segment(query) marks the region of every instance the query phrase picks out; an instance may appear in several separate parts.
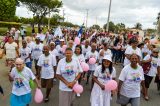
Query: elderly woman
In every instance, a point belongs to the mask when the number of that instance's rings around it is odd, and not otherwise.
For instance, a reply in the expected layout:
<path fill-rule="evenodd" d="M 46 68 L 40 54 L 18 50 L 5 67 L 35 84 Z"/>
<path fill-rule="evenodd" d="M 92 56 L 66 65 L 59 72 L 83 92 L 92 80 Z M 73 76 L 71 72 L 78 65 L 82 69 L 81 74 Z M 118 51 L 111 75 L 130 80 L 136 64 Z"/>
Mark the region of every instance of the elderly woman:
<path fill-rule="evenodd" d="M 31 95 L 31 88 L 29 82 L 31 80 L 33 80 L 36 84 L 39 89 L 40 87 L 40 85 L 39 85 L 37 80 L 35 76 L 34 75 L 31 70 L 24 65 L 24 61 L 20 58 L 17 58 L 15 62 L 15 67 L 11 71 L 9 75 L 9 80 L 12 81 L 13 81 L 12 93 L 10 99 L 10 105 L 13 106 L 29 106 L 29 104 L 31 101 L 32 96 Z"/>
<path fill-rule="evenodd" d="M 138 64 L 139 58 L 139 56 L 135 54 L 131 54 L 133 55 L 130 55 L 130 61 L 131 63 L 125 66 L 122 70 L 119 77 L 118 94 L 117 103 L 121 104 L 121 106 L 127 106 L 127 104 L 131 103 L 131 106 L 140 106 L 140 88 L 141 84 L 144 90 L 145 88 L 144 79 L 144 75 L 142 67 Z"/>

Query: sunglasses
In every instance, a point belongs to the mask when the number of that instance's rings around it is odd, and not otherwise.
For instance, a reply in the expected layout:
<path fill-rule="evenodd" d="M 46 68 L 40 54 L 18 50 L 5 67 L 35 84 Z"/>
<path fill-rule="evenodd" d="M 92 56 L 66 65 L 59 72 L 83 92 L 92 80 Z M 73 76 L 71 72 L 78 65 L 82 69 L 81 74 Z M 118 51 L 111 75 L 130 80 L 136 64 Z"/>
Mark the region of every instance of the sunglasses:
<path fill-rule="evenodd" d="M 154 52 L 153 50 L 153 53 L 160 53 L 158 52 Z"/>

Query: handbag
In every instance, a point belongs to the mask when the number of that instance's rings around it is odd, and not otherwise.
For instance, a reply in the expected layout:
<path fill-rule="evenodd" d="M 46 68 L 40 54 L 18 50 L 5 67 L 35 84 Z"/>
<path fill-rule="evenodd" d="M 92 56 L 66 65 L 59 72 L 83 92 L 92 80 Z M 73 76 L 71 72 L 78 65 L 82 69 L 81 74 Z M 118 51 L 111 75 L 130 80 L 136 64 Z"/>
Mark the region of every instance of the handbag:
<path fill-rule="evenodd" d="M 31 78 L 29 81 L 30 88 L 33 89 L 34 89 L 36 84 L 35 83 Z M 20 72 L 18 72 L 19 74 L 20 75 L 25 79 L 27 80 L 27 78 L 25 78 L 23 74 Z"/>
<path fill-rule="evenodd" d="M 146 74 L 150 71 L 151 65 L 151 63 L 149 62 L 145 63 L 143 63 L 142 66 L 144 73 L 145 74 Z"/>

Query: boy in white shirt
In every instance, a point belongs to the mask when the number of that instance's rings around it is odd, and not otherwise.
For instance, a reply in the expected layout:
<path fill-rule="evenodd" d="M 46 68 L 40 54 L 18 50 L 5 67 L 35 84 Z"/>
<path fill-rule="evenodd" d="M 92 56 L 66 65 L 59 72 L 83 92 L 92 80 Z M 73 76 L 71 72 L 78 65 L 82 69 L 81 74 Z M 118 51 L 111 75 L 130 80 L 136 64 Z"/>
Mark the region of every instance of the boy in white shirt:
<path fill-rule="evenodd" d="M 43 51 L 44 55 L 43 53 L 39 58 L 37 65 L 39 66 L 38 71 L 38 78 L 39 80 L 41 74 L 41 84 L 42 88 L 46 88 L 46 96 L 44 101 L 47 102 L 49 101 L 49 95 L 51 91 L 51 89 L 53 86 L 53 78 L 55 77 L 54 74 L 54 70 L 56 70 L 56 63 L 57 65 L 56 61 L 56 57 L 53 55 L 49 53 L 49 46 L 45 46 L 43 47 Z"/>

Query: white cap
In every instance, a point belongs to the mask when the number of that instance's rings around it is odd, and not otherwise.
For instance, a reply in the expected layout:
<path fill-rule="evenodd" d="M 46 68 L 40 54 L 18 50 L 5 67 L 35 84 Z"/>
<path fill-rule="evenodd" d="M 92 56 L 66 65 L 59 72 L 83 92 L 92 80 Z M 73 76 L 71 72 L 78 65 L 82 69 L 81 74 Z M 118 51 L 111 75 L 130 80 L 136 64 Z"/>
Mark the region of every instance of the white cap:
<path fill-rule="evenodd" d="M 106 55 L 102 58 L 108 60 L 111 62 L 112 62 L 112 59 L 110 55 Z"/>
<path fill-rule="evenodd" d="M 64 39 L 60 39 L 60 41 L 64 41 Z"/>

